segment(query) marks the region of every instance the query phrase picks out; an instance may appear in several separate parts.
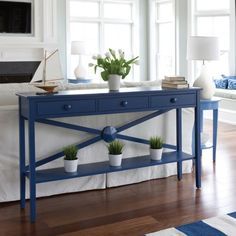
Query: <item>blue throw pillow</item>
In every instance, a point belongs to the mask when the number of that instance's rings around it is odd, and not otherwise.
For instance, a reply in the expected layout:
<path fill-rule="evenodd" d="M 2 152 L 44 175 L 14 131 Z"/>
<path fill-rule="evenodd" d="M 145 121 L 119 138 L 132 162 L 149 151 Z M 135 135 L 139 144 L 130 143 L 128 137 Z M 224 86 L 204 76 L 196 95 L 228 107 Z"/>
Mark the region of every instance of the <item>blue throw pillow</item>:
<path fill-rule="evenodd" d="M 236 79 L 228 79 L 228 89 L 236 90 Z"/>
<path fill-rule="evenodd" d="M 236 76 L 228 76 L 222 75 L 223 78 L 226 79 L 236 80 Z"/>
<path fill-rule="evenodd" d="M 223 89 L 227 89 L 228 85 L 228 79 L 222 79 L 224 78 L 220 79 L 214 79 L 215 87 L 218 88 Z"/>

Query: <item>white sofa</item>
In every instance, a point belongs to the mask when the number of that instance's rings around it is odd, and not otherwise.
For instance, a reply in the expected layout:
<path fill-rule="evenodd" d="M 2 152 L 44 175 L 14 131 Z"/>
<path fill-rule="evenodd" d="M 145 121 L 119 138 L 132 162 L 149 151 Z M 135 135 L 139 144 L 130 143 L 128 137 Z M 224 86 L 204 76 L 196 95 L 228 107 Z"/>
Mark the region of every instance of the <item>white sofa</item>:
<path fill-rule="evenodd" d="M 19 163 L 18 146 L 18 109 L 16 92 L 30 91 L 38 89 L 26 84 L 2 84 L 0 87 L 0 124 L 1 128 L 0 137 L 0 202 L 6 201 L 19 200 L 19 174 L 18 167 Z M 47 183 L 37 185 L 37 197 L 46 196 L 63 193 L 88 190 L 93 189 L 99 189 L 144 181 L 156 178 L 171 176 L 176 174 L 176 163 L 160 166 L 144 168 L 116 173 L 105 174 L 101 175 Z M 66 145 L 79 142 L 93 136 L 90 134 L 68 130 L 61 128 L 43 125 L 44 124 L 36 124 L 36 151 L 37 159 L 41 159 L 54 152 L 59 150 Z M 175 144 L 175 110 L 129 129 L 123 133 L 139 136 L 147 139 L 152 135 L 162 135 L 167 143 Z M 107 125 L 118 126 L 142 116 L 148 113 L 138 112 L 140 113 L 119 114 L 111 115 L 91 116 L 67 118 L 59 119 L 73 123 L 101 129 Z M 104 142 L 100 142 L 78 151 L 79 160 L 79 164 L 97 161 L 103 161 L 107 159 L 107 151 Z M 183 119 L 183 148 L 185 152 L 191 153 L 193 118 L 193 113 L 192 109 L 184 109 Z M 137 144 L 130 142 L 125 142 L 125 158 L 136 155 L 143 155 L 148 153 L 148 145 Z M 84 89 L 108 86 L 105 84 L 79 84 L 73 85 L 65 85 L 63 89 Z M 155 82 L 150 82 L 130 83 L 126 82 L 122 86 L 153 86 L 159 85 Z M 40 168 L 46 168 L 62 166 L 63 162 L 62 158 Z M 192 169 L 192 162 L 188 161 L 183 163 L 183 173 L 189 173 Z"/>
<path fill-rule="evenodd" d="M 236 125 L 236 90 L 224 89 L 216 89 L 214 96 L 217 97 L 221 99 L 219 109 L 219 120 L 225 122 L 230 123 Z"/>

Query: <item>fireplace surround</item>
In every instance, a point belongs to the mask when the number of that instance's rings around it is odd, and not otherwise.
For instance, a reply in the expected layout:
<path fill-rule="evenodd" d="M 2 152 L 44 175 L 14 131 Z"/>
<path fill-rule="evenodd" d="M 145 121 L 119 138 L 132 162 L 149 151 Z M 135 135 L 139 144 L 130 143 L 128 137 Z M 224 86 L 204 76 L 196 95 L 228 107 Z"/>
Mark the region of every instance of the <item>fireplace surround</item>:
<path fill-rule="evenodd" d="M 40 62 L 38 61 L 26 61 L 22 62 L 0 62 L 0 84 L 5 83 L 17 83 L 30 82 Z"/>

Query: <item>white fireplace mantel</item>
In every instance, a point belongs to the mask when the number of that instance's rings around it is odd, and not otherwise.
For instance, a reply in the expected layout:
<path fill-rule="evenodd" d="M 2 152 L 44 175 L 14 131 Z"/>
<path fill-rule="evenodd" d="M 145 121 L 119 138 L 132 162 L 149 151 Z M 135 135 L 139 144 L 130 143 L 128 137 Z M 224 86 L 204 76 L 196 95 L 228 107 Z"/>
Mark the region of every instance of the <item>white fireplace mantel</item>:
<path fill-rule="evenodd" d="M 33 22 L 32 20 L 33 28 L 33 33 L 28 35 L 10 34 L 0 34 L 0 61 L 37 61 L 42 59 L 43 55 L 45 49 L 52 49 L 58 47 L 57 42 L 57 0 L 28 0 L 32 2 L 33 10 Z M 23 1 L 19 0 L 17 1 Z"/>

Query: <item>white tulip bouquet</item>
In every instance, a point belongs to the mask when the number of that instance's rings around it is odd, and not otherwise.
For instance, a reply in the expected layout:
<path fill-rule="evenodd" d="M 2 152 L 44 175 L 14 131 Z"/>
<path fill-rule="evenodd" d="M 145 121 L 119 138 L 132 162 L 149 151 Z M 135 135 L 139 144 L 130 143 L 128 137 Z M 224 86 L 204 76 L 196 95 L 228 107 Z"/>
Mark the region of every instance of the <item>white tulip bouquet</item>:
<path fill-rule="evenodd" d="M 109 75 L 114 74 L 119 75 L 124 79 L 129 73 L 131 69 L 131 65 L 134 64 L 139 65 L 138 56 L 132 59 L 128 60 L 125 59 L 125 54 L 122 50 L 118 50 L 118 56 L 115 50 L 109 49 L 109 52 L 105 53 L 105 57 L 100 56 L 102 55 L 93 56 L 93 58 L 98 63 L 90 63 L 89 66 L 94 68 L 95 74 L 96 72 L 98 67 L 103 69 L 102 73 L 101 71 L 101 76 L 104 81 L 108 81 Z"/>

